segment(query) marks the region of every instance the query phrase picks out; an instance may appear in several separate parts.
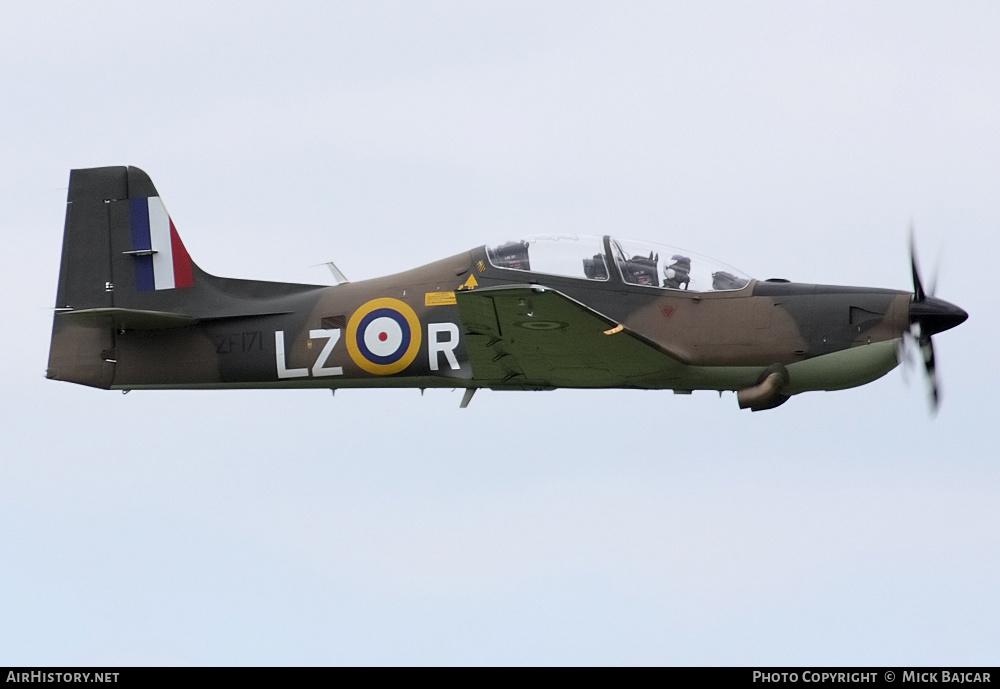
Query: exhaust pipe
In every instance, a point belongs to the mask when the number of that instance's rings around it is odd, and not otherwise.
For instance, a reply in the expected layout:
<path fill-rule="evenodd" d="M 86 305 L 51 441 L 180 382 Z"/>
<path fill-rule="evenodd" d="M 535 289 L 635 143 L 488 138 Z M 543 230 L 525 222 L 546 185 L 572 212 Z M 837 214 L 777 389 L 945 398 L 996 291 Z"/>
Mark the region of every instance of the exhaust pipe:
<path fill-rule="evenodd" d="M 737 391 L 738 404 L 741 409 L 749 408 L 753 411 L 759 411 L 774 408 L 785 402 L 790 396 L 780 394 L 789 379 L 787 370 L 782 364 L 773 364 L 766 369 L 755 386 Z"/>

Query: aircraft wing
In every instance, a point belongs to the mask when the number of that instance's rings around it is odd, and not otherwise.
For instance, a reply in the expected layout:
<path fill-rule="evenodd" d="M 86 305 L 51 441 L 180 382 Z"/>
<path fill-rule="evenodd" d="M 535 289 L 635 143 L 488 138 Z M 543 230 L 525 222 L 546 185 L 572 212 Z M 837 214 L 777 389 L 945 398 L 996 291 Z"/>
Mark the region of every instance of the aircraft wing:
<path fill-rule="evenodd" d="M 600 313 L 558 291 L 536 285 L 484 288 L 457 292 L 456 296 L 473 374 L 477 380 L 494 381 L 501 386 L 522 387 L 597 387 L 610 385 L 644 387 L 643 380 L 651 378 L 674 378 L 683 365 L 661 348 Z"/>

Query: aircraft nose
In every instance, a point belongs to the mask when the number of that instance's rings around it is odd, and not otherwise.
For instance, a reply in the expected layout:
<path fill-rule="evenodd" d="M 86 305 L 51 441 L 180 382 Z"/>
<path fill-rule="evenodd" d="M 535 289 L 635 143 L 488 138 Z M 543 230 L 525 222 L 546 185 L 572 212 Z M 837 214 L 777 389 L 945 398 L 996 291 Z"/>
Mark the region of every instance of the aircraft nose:
<path fill-rule="evenodd" d="M 962 323 L 968 318 L 967 312 L 960 308 L 944 300 L 929 296 L 919 301 L 911 301 L 909 308 L 909 323 L 919 323 L 921 334 L 932 335 L 950 329 Z"/>

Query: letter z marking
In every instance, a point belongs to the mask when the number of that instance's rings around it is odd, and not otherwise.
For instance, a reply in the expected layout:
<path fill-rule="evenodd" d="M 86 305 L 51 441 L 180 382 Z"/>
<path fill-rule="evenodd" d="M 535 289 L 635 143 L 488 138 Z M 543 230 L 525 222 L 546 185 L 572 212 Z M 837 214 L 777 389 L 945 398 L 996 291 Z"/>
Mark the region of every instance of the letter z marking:
<path fill-rule="evenodd" d="M 312 368 L 312 375 L 316 377 L 322 376 L 343 375 L 343 371 L 341 366 L 328 367 L 326 364 L 331 354 L 334 347 L 339 340 L 341 333 L 341 329 L 319 329 L 315 330 L 310 330 L 309 335 L 310 339 L 321 339 L 328 338 L 326 343 L 316 360 Z"/>

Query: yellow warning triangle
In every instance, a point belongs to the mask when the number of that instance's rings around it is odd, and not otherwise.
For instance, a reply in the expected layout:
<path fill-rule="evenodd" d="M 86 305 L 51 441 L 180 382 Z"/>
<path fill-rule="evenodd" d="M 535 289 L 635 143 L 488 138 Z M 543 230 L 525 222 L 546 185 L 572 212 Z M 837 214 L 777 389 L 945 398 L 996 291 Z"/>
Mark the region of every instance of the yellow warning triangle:
<path fill-rule="evenodd" d="M 473 289 L 478 286 L 478 282 L 475 277 L 475 276 L 470 274 L 469 278 L 457 289 L 462 290 L 469 290 Z"/>

